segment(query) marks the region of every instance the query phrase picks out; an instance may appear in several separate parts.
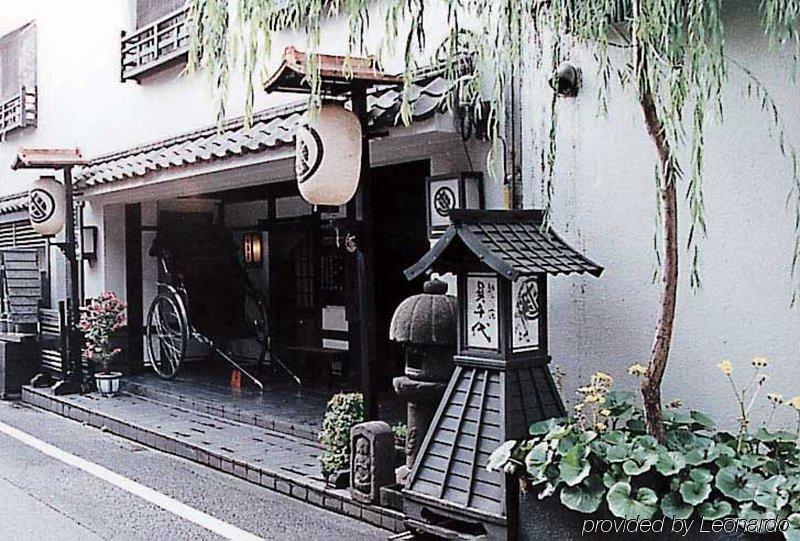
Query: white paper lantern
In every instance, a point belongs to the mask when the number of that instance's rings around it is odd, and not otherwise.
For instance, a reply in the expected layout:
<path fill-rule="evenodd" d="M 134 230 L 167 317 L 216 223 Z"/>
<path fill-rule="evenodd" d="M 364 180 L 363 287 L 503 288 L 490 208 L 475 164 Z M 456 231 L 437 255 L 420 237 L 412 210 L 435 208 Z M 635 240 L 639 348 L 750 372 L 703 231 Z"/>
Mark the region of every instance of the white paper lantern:
<path fill-rule="evenodd" d="M 357 190 L 360 176 L 362 148 L 362 135 L 360 122 L 355 114 L 336 104 L 324 104 L 313 121 L 296 129 L 296 171 L 299 190 L 302 197 L 312 205 L 336 206 L 345 204 L 351 200 Z"/>
<path fill-rule="evenodd" d="M 66 213 L 65 187 L 52 176 L 43 176 L 34 182 L 29 192 L 29 218 L 35 232 L 43 236 L 53 236 L 60 232 L 64 225 Z"/>

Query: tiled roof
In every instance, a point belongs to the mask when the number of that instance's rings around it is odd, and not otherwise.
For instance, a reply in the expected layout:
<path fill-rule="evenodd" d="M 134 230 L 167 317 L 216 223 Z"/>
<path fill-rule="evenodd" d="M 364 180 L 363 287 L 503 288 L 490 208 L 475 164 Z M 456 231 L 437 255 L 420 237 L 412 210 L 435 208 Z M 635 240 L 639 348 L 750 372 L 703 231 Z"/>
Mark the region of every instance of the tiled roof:
<path fill-rule="evenodd" d="M 27 210 L 28 206 L 28 191 L 24 192 L 20 192 L 7 195 L 0 197 L 0 214 L 6 214 L 20 211 Z"/>
<path fill-rule="evenodd" d="M 92 159 L 87 166 L 79 169 L 75 176 L 78 187 L 84 189 L 121 180 L 144 176 L 151 172 L 173 167 L 208 161 L 276 148 L 294 142 L 294 129 L 301 121 L 306 111 L 306 100 L 292 105 L 272 108 L 256 113 L 250 127 L 246 127 L 243 117 L 226 122 L 221 128 L 216 125 L 145 145 Z M 429 75 L 415 83 L 410 101 L 412 105 L 412 118 L 417 121 L 426 119 L 444 110 L 443 98 L 448 82 L 440 75 Z M 400 125 L 399 111 L 402 100 L 401 89 L 397 87 L 375 89 L 368 97 L 368 108 L 371 126 L 379 129 Z"/>
<path fill-rule="evenodd" d="M 450 214 L 451 224 L 435 246 L 416 263 L 405 271 L 407 279 L 413 279 L 432 267 L 439 271 L 451 271 L 458 265 L 448 259 L 448 248 L 462 244 L 486 265 L 504 277 L 514 280 L 519 276 L 543 273 L 551 274 L 588 273 L 599 277 L 603 268 L 572 248 L 551 229 L 544 230 L 542 226 L 543 213 L 537 210 L 515 211 L 491 210 L 452 210 Z"/>

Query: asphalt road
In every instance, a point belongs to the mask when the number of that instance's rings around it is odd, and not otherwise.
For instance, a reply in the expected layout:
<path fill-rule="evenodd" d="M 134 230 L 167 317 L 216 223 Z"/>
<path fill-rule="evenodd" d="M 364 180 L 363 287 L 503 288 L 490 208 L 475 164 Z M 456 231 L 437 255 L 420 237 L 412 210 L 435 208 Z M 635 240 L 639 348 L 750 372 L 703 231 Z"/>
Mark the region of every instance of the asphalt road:
<path fill-rule="evenodd" d="M 223 537 L 186 518 L 192 513 L 209 515 L 236 530 L 267 539 L 337 540 L 346 541 L 387 539 L 388 532 L 309 505 L 216 471 L 148 448 L 104 432 L 19 403 L 0 402 L 0 422 L 57 448 L 53 453 L 64 451 L 91 463 L 86 470 L 47 454 L 0 429 L 0 539 L 10 541 L 130 539 L 148 540 L 219 539 Z M 184 515 L 166 509 L 125 489 L 128 479 L 156 491 L 158 499 L 164 495 L 191 508 Z M 118 486 L 90 472 L 96 464 L 126 478 Z"/>

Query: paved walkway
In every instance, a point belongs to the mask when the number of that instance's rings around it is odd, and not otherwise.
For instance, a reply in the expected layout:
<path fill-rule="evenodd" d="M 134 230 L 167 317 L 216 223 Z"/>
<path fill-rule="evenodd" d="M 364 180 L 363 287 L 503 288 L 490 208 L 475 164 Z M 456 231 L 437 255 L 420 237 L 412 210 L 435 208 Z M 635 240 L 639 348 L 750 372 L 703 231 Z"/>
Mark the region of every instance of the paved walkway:
<path fill-rule="evenodd" d="M 113 398 L 104 398 L 95 394 L 58 397 L 52 395 L 51 389 L 23 389 L 23 398 L 26 402 L 108 431 L 163 451 L 181 456 L 313 504 L 395 531 L 402 530 L 402 515 L 393 511 L 352 501 L 347 491 L 327 488 L 321 476 L 318 458 L 320 449 L 314 442 L 271 430 L 135 395 L 125 393 Z"/>

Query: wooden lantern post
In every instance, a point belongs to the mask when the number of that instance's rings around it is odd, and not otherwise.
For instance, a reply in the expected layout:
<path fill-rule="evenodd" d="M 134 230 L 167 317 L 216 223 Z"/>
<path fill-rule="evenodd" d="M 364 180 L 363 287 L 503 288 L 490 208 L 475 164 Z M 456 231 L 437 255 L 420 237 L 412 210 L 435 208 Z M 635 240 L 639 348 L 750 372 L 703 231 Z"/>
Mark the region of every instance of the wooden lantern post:
<path fill-rule="evenodd" d="M 599 277 L 602 268 L 570 247 L 551 230 L 544 228 L 542 211 L 487 211 L 451 210 L 449 227 L 430 251 L 405 273 L 410 280 L 431 270 L 456 273 L 458 293 L 458 352 L 454 359 L 456 367 L 415 462 L 404 494 L 409 526 L 416 531 L 446 537 L 469 533 L 492 540 L 514 539 L 517 525 L 518 483 L 501 472 L 490 472 L 484 467 L 491 452 L 507 440 L 526 437 L 530 425 L 543 419 L 565 415 L 565 410 L 548 368 L 547 311 L 547 278 L 549 274 L 588 273 Z"/>
<path fill-rule="evenodd" d="M 74 197 L 72 174 L 73 167 L 87 164 L 79 149 L 19 149 L 17 157 L 11 167 L 14 170 L 22 169 L 45 170 L 62 170 L 65 193 L 66 216 L 65 221 L 65 241 L 58 244 L 65 256 L 68 270 L 66 278 L 67 303 L 68 307 L 66 325 L 66 348 L 67 356 L 63 379 L 54 386 L 53 390 L 56 395 L 84 392 L 86 389 L 81 356 L 83 337 L 78 329 L 80 300 L 79 285 L 79 268 L 76 245 Z"/>
<path fill-rule="evenodd" d="M 324 99 L 340 99 L 349 96 L 353 113 L 357 116 L 361 125 L 362 141 L 359 187 L 350 206 L 355 211 L 355 223 L 353 229 L 359 233 L 356 252 L 356 280 L 358 293 L 357 316 L 361 372 L 361 388 L 364 398 L 366 420 L 378 419 L 378 410 L 374 384 L 376 353 L 374 273 L 372 251 L 371 211 L 369 174 L 370 164 L 369 141 L 369 119 L 367 103 L 367 92 L 374 85 L 402 85 L 402 77 L 386 74 L 376 69 L 372 59 L 317 54 L 311 59 L 304 53 L 289 46 L 285 51 L 282 64 L 264 85 L 267 92 L 281 91 L 308 94 L 311 90 L 307 80 L 309 70 L 316 68 L 320 82 L 320 92 Z"/>

